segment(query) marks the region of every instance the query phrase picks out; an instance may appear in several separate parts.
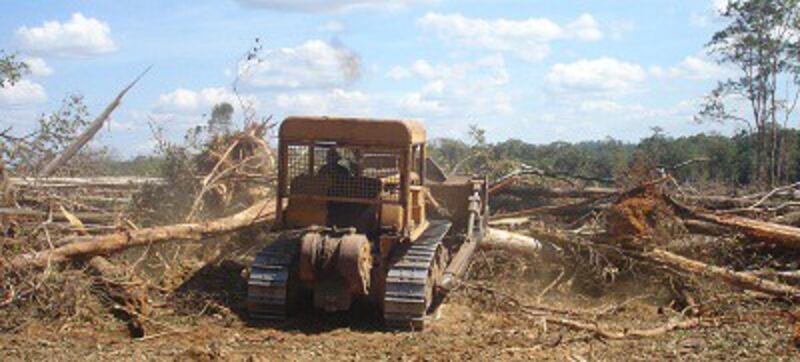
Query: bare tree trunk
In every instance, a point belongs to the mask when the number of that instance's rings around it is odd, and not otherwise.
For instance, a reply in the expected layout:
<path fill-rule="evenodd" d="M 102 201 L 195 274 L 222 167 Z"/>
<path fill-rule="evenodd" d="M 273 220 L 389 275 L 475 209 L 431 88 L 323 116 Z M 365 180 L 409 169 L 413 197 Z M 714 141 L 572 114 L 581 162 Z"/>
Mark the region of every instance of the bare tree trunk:
<path fill-rule="evenodd" d="M 749 273 L 737 272 L 721 267 L 710 265 L 674 254 L 664 250 L 657 249 L 646 252 L 641 256 L 654 261 L 681 270 L 717 279 L 731 285 L 768 294 L 772 296 L 794 300 L 800 300 L 800 289 L 795 287 L 757 277 Z"/>
<path fill-rule="evenodd" d="M 781 245 L 790 248 L 800 248 L 800 228 L 791 226 L 762 221 L 731 215 L 720 215 L 694 210 L 678 203 L 667 197 L 667 201 L 671 203 L 679 213 L 692 218 L 731 228 L 744 234 L 751 238 L 773 244 Z"/>
<path fill-rule="evenodd" d="M 497 248 L 509 250 L 513 252 L 520 252 L 532 255 L 537 255 L 543 246 L 539 241 L 531 237 L 517 233 L 502 230 L 494 228 L 489 228 L 487 236 L 484 239 L 479 245 L 483 248 Z"/>
<path fill-rule="evenodd" d="M 65 164 L 80 151 L 83 146 L 91 140 L 102 127 L 105 122 L 110 116 L 113 111 L 118 107 L 122 99 L 127 92 L 150 70 L 149 66 L 145 71 L 138 76 L 135 80 L 120 92 L 117 96 L 105 109 L 75 141 L 67 147 L 67 149 L 46 165 L 39 173 L 38 177 L 49 177 L 59 168 Z"/>
<path fill-rule="evenodd" d="M 274 216 L 275 204 L 273 200 L 264 200 L 237 214 L 223 218 L 199 223 L 179 224 L 135 230 L 88 238 L 53 249 L 32 253 L 23 254 L 12 259 L 8 266 L 13 269 L 19 269 L 31 267 L 42 267 L 50 263 L 61 263 L 71 259 L 100 255 L 106 255 L 133 247 L 177 240 L 201 240 L 208 237 L 228 233 L 252 226 L 266 223 Z"/>

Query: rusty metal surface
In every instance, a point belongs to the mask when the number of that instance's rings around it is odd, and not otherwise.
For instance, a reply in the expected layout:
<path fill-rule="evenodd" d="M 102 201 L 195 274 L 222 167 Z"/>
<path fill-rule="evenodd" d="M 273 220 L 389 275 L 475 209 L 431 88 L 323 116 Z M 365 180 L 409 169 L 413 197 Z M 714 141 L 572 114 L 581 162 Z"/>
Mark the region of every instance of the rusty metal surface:
<path fill-rule="evenodd" d="M 404 121 L 382 121 L 349 118 L 293 117 L 285 120 L 280 130 L 277 210 L 280 227 L 305 227 L 304 234 L 296 236 L 294 254 L 283 253 L 287 260 L 279 260 L 278 253 L 269 247 L 262 252 L 253 267 L 248 300 L 257 316 L 283 316 L 293 289 L 313 292 L 313 306 L 328 311 L 347 311 L 355 298 L 368 297 L 380 304 L 385 322 L 390 326 L 417 329 L 424 328 L 437 285 L 441 286 L 447 273 L 456 278 L 468 266 L 478 239 L 472 230 L 479 234 L 483 231 L 486 199 L 486 181 L 467 176 L 446 176 L 436 164 L 427 161 L 425 146 L 425 131 L 419 123 Z M 429 219 L 426 201 L 432 194 L 441 205 L 437 209 L 447 209 L 447 219 Z M 446 247 L 443 239 L 451 232 L 465 237 L 449 239 Z M 451 253 L 455 253 L 455 264 L 449 263 Z"/>
<path fill-rule="evenodd" d="M 351 144 L 366 145 L 395 146 L 407 146 L 426 142 L 426 132 L 424 127 L 420 122 L 409 120 L 386 120 L 355 118 L 321 117 L 290 117 L 285 119 L 280 128 L 279 137 L 284 140 L 291 141 L 325 140 Z"/>

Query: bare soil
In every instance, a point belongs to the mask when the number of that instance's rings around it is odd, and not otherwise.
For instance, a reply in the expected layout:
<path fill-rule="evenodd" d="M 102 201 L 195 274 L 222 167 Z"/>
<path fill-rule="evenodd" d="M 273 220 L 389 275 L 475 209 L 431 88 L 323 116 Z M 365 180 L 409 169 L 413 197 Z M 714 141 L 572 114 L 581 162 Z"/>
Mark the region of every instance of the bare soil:
<path fill-rule="evenodd" d="M 249 325 L 244 310 L 245 280 L 242 274 L 244 263 L 223 259 L 196 269 L 189 267 L 177 274 L 186 276 L 176 290 L 153 302 L 154 312 L 147 335 L 142 339 L 132 339 L 124 323 L 109 314 L 104 304 L 86 300 L 75 310 L 75 314 L 48 322 L 34 316 L 19 322 L 18 328 L 0 334 L 0 356 L 2 360 L 201 360 L 265 361 L 284 360 L 390 360 L 394 361 L 505 360 L 800 360 L 794 338 L 795 320 L 788 305 L 743 297 L 720 286 L 708 285 L 696 295 L 708 303 L 703 310 L 714 321 L 699 328 L 670 332 L 653 338 L 616 341 L 602 340 L 586 332 L 570 330 L 524 314 L 493 294 L 466 287 L 454 292 L 437 311 L 429 328 L 420 332 L 400 332 L 383 330 L 373 309 L 358 304 L 349 313 L 325 314 L 307 310 L 286 322 L 257 325 Z M 654 328 L 679 314 L 669 280 L 628 273 L 604 281 L 582 275 L 579 269 L 563 270 L 562 264 L 513 256 L 500 252 L 479 253 L 471 269 L 469 285 L 485 286 L 513 296 L 522 302 L 572 311 L 583 315 L 596 314 L 597 323 L 612 328 Z M 540 298 L 541 292 L 560 276 L 560 283 Z M 168 285 L 170 278 L 162 278 L 162 285 Z"/>

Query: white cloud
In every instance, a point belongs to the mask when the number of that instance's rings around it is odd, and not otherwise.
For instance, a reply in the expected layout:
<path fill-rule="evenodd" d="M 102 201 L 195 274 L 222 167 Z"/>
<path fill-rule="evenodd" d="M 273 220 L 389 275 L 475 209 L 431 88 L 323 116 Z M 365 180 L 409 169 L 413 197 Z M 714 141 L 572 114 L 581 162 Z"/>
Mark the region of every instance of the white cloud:
<path fill-rule="evenodd" d="M 627 108 L 621 104 L 614 101 L 608 100 L 587 100 L 579 103 L 579 110 L 585 113 L 613 113 L 621 111 Z"/>
<path fill-rule="evenodd" d="M 418 59 L 410 67 L 402 67 L 398 66 L 394 67 L 387 73 L 387 77 L 397 80 L 404 79 L 412 77 L 416 77 L 428 80 L 436 78 L 444 78 L 452 76 L 453 72 L 457 70 L 445 65 L 438 65 L 434 66 L 427 61 L 422 59 Z"/>
<path fill-rule="evenodd" d="M 407 95 L 402 98 L 399 103 L 399 106 L 404 113 L 410 115 L 419 116 L 442 115 L 445 111 L 445 107 L 437 100 L 427 99 L 420 93 L 415 92 Z"/>
<path fill-rule="evenodd" d="M 406 67 L 396 67 L 389 71 L 386 76 L 393 79 L 413 79 L 423 82 L 419 90 L 407 93 L 396 104 L 401 113 L 408 116 L 423 117 L 429 116 L 452 119 L 459 118 L 461 122 L 469 117 L 482 117 L 490 115 L 513 113 L 514 108 L 506 86 L 510 79 L 504 59 L 500 54 L 478 59 L 473 62 L 450 64 L 434 64 L 422 59 L 416 61 Z"/>
<path fill-rule="evenodd" d="M 724 12 L 726 10 L 730 0 L 712 0 L 712 6 L 715 11 L 720 14 Z"/>
<path fill-rule="evenodd" d="M 321 40 L 311 40 L 293 48 L 284 48 L 268 50 L 261 58 L 240 63 L 239 68 L 239 74 L 246 83 L 255 87 L 277 89 L 329 88 L 341 87 L 348 84 L 359 77 L 361 69 L 360 58 L 352 51 L 343 47 L 336 47 Z"/>
<path fill-rule="evenodd" d="M 589 94 L 609 96 L 628 93 L 636 89 L 648 77 L 646 72 L 640 65 L 625 62 L 612 58 L 604 57 L 592 60 L 581 60 L 566 64 L 560 63 L 553 66 L 545 76 L 545 83 L 550 91 L 562 94 Z"/>
<path fill-rule="evenodd" d="M 210 112 L 215 105 L 225 102 L 230 103 L 234 108 L 237 113 L 240 108 L 240 103 L 236 95 L 223 88 L 215 87 L 217 88 L 205 88 L 198 91 L 183 88 L 179 88 L 171 92 L 160 95 L 155 107 L 156 112 L 163 114 L 182 115 L 198 115 L 204 113 Z M 258 107 L 258 101 L 253 95 L 242 95 L 242 99 L 246 107 Z"/>
<path fill-rule="evenodd" d="M 599 29 L 599 25 L 592 15 L 588 14 L 583 14 L 566 26 L 567 33 L 570 34 L 578 39 L 585 41 L 595 41 L 603 38 L 603 32 Z"/>
<path fill-rule="evenodd" d="M 333 115 L 366 116 L 370 115 L 372 111 L 371 104 L 372 99 L 367 95 L 359 91 L 349 91 L 336 88 L 331 90 L 323 91 L 296 92 L 292 93 L 280 94 L 275 98 L 275 104 L 276 108 L 286 114 L 321 115 Z"/>
<path fill-rule="evenodd" d="M 397 9 L 416 4 L 432 3 L 437 0 L 236 0 L 241 4 L 247 7 L 284 11 L 307 12 L 317 13 L 326 12 L 344 12 L 359 8 L 374 8 Z"/>
<path fill-rule="evenodd" d="M 32 75 L 38 77 L 45 77 L 53 74 L 54 72 L 52 68 L 46 63 L 44 59 L 36 57 L 23 57 L 22 60 L 28 67 Z"/>
<path fill-rule="evenodd" d="M 22 79 L 13 85 L 5 84 L 0 89 L 0 106 L 6 106 L 11 107 L 38 104 L 44 103 L 47 99 L 47 95 L 43 86 L 39 84 L 26 79 Z"/>
<path fill-rule="evenodd" d="M 726 10 L 730 0 L 712 0 L 707 3 L 707 8 L 700 12 L 691 12 L 689 20 L 690 25 L 701 28 L 706 28 L 719 21 Z"/>
<path fill-rule="evenodd" d="M 80 13 L 74 13 L 68 21 L 63 23 L 56 21 L 47 21 L 38 27 L 30 27 L 24 26 L 17 29 L 15 35 L 17 41 L 22 49 L 29 53 L 36 54 L 43 54 L 63 56 L 83 56 L 103 54 L 115 51 L 117 46 L 112 39 L 109 24 L 93 18 L 88 18 Z"/>
<path fill-rule="evenodd" d="M 659 78 L 683 78 L 693 80 L 700 80 L 717 79 L 723 77 L 726 73 L 725 68 L 713 62 L 694 56 L 688 56 L 682 61 L 678 65 L 666 68 L 659 66 L 652 66 L 649 70 L 652 75 Z"/>
<path fill-rule="evenodd" d="M 410 70 L 406 68 L 398 66 L 394 66 L 387 74 L 387 78 L 388 77 L 395 80 L 399 80 L 408 78 L 412 76 L 412 74 Z"/>
<path fill-rule="evenodd" d="M 529 61 L 538 61 L 543 59 L 550 53 L 550 43 L 557 40 L 574 39 L 585 41 L 594 41 L 603 37 L 603 33 L 600 29 L 595 19 L 589 14 L 584 14 L 564 26 L 558 24 L 546 18 L 530 18 L 523 20 L 514 20 L 501 18 L 490 20 L 478 18 L 469 18 L 459 14 L 452 14 L 446 15 L 434 13 L 429 13 L 418 20 L 418 24 L 425 29 L 435 32 L 440 39 L 485 50 L 507 52 L 518 56 Z"/>
<path fill-rule="evenodd" d="M 321 25 L 318 29 L 323 32 L 339 33 L 345 30 L 345 25 L 342 23 L 338 21 L 333 20 L 325 23 Z"/>

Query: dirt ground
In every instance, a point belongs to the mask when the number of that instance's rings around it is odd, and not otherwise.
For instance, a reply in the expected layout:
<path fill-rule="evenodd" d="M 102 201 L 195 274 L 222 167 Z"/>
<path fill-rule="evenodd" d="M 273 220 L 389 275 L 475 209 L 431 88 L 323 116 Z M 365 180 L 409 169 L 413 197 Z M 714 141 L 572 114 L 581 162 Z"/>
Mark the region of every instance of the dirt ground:
<path fill-rule="evenodd" d="M 562 269 L 562 265 L 493 251 L 478 253 L 467 286 L 453 293 L 437 311 L 429 329 L 421 332 L 395 332 L 382 329 L 374 312 L 366 306 L 355 306 L 351 312 L 331 315 L 308 311 L 285 322 L 260 325 L 248 325 L 244 310 L 245 284 L 240 263 L 226 260 L 193 271 L 174 294 L 153 305 L 159 310 L 151 322 L 148 334 L 142 339 L 131 339 L 125 325 L 99 306 L 86 305 L 94 314 L 82 314 L 49 323 L 38 319 L 23 321 L 16 330 L 0 334 L 0 359 L 7 361 L 28 360 L 226 360 L 241 361 L 384 360 L 393 361 L 510 360 L 737 360 L 800 360 L 793 338 L 794 322 L 783 304 L 739 297 L 728 301 L 724 287 L 711 286 L 699 296 L 710 303 L 708 326 L 670 332 L 651 338 L 614 341 L 600 339 L 590 333 L 570 330 L 522 313 L 494 294 L 470 286 L 488 286 L 493 290 L 511 295 L 525 303 L 571 311 L 582 316 L 591 315 L 599 323 L 610 328 L 656 328 L 678 314 L 667 282 L 634 275 L 623 276 L 612 281 L 587 281 L 579 273 Z M 560 276 L 560 283 L 540 298 L 541 292 Z"/>

